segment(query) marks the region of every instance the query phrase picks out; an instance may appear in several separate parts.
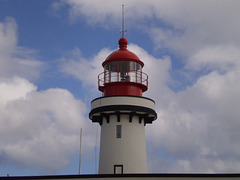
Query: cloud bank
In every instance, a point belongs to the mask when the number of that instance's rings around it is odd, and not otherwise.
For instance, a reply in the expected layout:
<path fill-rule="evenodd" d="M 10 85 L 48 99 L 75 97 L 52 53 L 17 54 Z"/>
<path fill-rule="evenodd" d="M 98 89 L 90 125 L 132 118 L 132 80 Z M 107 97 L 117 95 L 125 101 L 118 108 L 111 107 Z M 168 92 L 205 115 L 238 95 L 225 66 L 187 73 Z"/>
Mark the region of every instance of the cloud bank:
<path fill-rule="evenodd" d="M 13 18 L 6 18 L 5 21 L 0 23 L 0 104 L 0 165 L 13 165 L 25 168 L 37 168 L 49 173 L 57 172 L 68 164 L 71 158 L 79 149 L 79 134 L 80 128 L 85 128 L 86 132 L 89 127 L 86 116 L 87 110 L 86 106 L 82 101 L 75 98 L 68 90 L 59 88 L 49 89 L 43 91 L 39 91 L 36 85 L 30 81 L 40 77 L 41 70 L 44 64 L 35 58 L 35 52 L 30 49 L 17 46 L 17 24 Z M 89 148 L 92 149 L 94 145 L 91 141 L 85 143 L 83 152 L 87 152 Z"/>

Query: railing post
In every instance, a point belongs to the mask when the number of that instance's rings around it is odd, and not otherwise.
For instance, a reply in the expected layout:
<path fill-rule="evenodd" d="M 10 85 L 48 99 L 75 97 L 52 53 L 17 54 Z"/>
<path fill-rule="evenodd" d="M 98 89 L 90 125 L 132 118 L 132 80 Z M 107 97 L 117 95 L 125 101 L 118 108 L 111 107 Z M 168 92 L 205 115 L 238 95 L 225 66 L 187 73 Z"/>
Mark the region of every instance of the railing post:
<path fill-rule="evenodd" d="M 137 84 L 137 70 L 135 70 L 135 81 Z"/>
<path fill-rule="evenodd" d="M 100 78 L 99 80 L 100 73 L 98 76 L 98 87 L 100 87 Z"/>

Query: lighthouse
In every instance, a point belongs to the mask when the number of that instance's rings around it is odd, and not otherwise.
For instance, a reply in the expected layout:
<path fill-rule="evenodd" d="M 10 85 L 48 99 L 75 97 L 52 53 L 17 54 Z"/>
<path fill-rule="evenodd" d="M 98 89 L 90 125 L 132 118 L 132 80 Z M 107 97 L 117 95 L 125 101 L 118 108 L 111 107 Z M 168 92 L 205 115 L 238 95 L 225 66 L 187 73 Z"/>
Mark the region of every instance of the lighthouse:
<path fill-rule="evenodd" d="M 146 141 L 145 138 L 145 126 L 152 123 L 157 117 L 155 110 L 155 103 L 152 99 L 142 96 L 143 92 L 147 91 L 148 87 L 148 75 L 142 71 L 144 64 L 135 54 L 127 49 L 128 40 L 123 37 L 119 40 L 119 49 L 111 53 L 102 64 L 104 71 L 98 75 L 98 88 L 102 93 L 102 97 L 94 99 L 91 103 L 91 110 L 88 117 L 94 122 L 98 123 L 101 127 L 100 147 L 99 166 L 98 174 L 112 174 L 135 173 L 147 173 Z"/>

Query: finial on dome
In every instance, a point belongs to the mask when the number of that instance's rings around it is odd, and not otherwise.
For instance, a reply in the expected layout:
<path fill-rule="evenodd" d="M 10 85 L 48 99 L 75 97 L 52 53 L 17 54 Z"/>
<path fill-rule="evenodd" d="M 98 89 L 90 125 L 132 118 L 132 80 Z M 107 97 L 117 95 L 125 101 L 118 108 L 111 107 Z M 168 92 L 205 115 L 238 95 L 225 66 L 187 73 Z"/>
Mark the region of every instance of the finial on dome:
<path fill-rule="evenodd" d="M 122 37 L 119 41 L 119 45 L 120 49 L 126 49 L 127 48 L 128 40 L 126 38 Z"/>

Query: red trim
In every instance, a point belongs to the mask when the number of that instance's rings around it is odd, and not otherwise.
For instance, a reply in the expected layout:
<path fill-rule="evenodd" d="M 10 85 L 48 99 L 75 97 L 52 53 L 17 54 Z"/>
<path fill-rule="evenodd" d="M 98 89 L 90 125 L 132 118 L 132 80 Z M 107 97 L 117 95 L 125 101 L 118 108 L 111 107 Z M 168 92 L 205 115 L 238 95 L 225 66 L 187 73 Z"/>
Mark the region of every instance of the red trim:
<path fill-rule="evenodd" d="M 142 92 L 145 92 L 147 90 L 147 86 L 139 83 L 129 82 L 112 82 L 110 83 L 105 83 L 104 86 L 99 86 L 99 90 L 103 92 L 104 94 L 104 96 L 123 95 L 129 95 L 138 96 L 142 96 Z"/>

